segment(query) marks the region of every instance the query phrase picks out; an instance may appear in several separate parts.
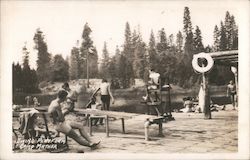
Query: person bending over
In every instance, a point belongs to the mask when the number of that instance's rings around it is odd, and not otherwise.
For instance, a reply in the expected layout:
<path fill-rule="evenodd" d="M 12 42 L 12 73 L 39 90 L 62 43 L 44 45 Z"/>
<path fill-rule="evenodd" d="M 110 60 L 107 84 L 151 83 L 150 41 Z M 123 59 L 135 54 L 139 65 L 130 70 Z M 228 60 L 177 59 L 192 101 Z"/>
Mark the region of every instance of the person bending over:
<path fill-rule="evenodd" d="M 61 103 L 65 101 L 68 94 L 65 90 L 60 90 L 56 99 L 53 100 L 50 104 L 48 109 L 48 113 L 49 113 L 52 115 L 53 119 L 53 123 L 55 127 L 56 130 L 65 134 L 69 137 L 73 139 L 78 143 L 81 145 L 91 147 L 91 149 L 93 149 L 101 142 L 94 143 L 90 138 L 86 131 L 84 129 L 82 125 L 76 122 L 69 122 L 65 121 L 64 115 L 62 111 L 61 104 Z M 76 133 L 76 131 L 72 129 L 79 129 L 80 135 Z"/>

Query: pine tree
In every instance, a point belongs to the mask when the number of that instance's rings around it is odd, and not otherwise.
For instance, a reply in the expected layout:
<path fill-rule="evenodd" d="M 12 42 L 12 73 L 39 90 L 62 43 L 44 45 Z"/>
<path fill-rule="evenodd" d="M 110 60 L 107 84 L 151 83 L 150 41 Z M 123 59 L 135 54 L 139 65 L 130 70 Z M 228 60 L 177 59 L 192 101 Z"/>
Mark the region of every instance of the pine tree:
<path fill-rule="evenodd" d="M 182 52 L 183 46 L 183 37 L 181 32 L 179 31 L 176 36 L 176 44 L 177 52 Z"/>
<path fill-rule="evenodd" d="M 22 92 L 23 90 L 23 85 L 22 85 L 24 80 L 23 79 L 22 68 L 20 64 L 18 62 L 17 64 L 13 63 L 12 66 L 12 84 L 13 94 L 15 94 L 17 92 Z"/>
<path fill-rule="evenodd" d="M 223 51 L 227 50 L 227 46 L 226 33 L 224 26 L 222 21 L 221 20 L 220 33 L 220 51 Z"/>
<path fill-rule="evenodd" d="M 29 52 L 27 51 L 26 44 L 25 45 L 23 48 L 23 68 L 28 68 L 29 66 Z"/>
<path fill-rule="evenodd" d="M 168 43 L 171 48 L 175 47 L 174 46 L 174 35 L 172 34 L 170 34 L 168 39 Z"/>
<path fill-rule="evenodd" d="M 231 36 L 229 41 L 230 43 L 230 49 L 238 49 L 238 28 L 236 24 L 234 16 L 233 15 L 230 17 L 231 21 L 230 19 L 231 24 L 230 25 L 232 29 L 231 32 Z"/>
<path fill-rule="evenodd" d="M 38 80 L 41 81 L 47 80 L 46 81 L 50 80 L 50 78 L 51 72 L 50 74 L 51 68 L 51 63 L 50 65 L 51 58 L 51 54 L 48 53 L 47 45 L 44 39 L 44 36 L 42 31 L 38 28 L 36 31 L 36 32 L 33 39 L 35 44 L 35 47 L 34 47 L 38 52 L 37 69 Z"/>
<path fill-rule="evenodd" d="M 122 77 L 120 75 L 124 73 L 120 72 L 119 68 L 121 57 L 121 53 L 118 46 L 116 46 L 115 55 L 113 59 L 114 63 L 115 61 L 115 67 L 116 65 L 115 70 L 115 74 L 117 78 L 118 78 Z"/>
<path fill-rule="evenodd" d="M 107 77 L 106 78 L 110 76 L 109 73 L 109 68 L 110 60 L 109 53 L 107 49 L 107 44 L 108 43 L 104 42 L 104 46 L 102 51 L 102 55 L 101 70 L 100 68 L 101 72 L 101 76 L 103 77 Z"/>
<path fill-rule="evenodd" d="M 154 34 L 152 30 L 151 33 L 149 43 L 148 53 L 149 57 L 149 68 L 157 70 L 159 65 L 158 65 L 159 63 L 157 55 L 156 44 Z"/>
<path fill-rule="evenodd" d="M 123 87 L 131 87 L 129 86 L 133 84 L 130 82 L 134 81 L 133 61 L 133 53 L 132 39 L 130 27 L 129 23 L 127 21 L 125 29 L 125 40 L 122 54 L 120 66 L 126 67 L 126 68 L 123 73 L 125 74 L 122 77 Z"/>
<path fill-rule="evenodd" d="M 71 80 L 78 79 L 80 78 L 80 53 L 78 43 L 80 41 L 77 41 L 77 45 L 76 46 L 72 48 L 70 57 L 69 70 L 69 76 Z"/>
<path fill-rule="evenodd" d="M 232 44 L 230 44 L 230 38 L 232 37 L 231 32 L 232 34 L 231 21 L 231 17 L 229 12 L 227 11 L 226 13 L 224 25 L 225 31 L 225 43 L 226 47 L 225 50 L 231 50 Z"/>
<path fill-rule="evenodd" d="M 99 71 L 98 70 L 98 55 L 96 47 L 93 47 L 90 52 L 89 57 L 89 78 L 98 78 Z"/>
<path fill-rule="evenodd" d="M 133 48 L 132 43 L 132 37 L 129 23 L 127 21 L 125 29 L 125 39 L 124 44 L 123 53 L 128 60 L 132 63 L 133 54 L 132 52 Z"/>
<path fill-rule="evenodd" d="M 87 78 L 87 67 L 89 70 L 89 78 L 94 77 L 96 77 L 98 73 L 98 57 L 96 48 L 93 46 L 93 42 L 90 36 L 90 35 L 92 31 L 87 22 L 84 26 L 83 32 L 82 35 L 82 43 L 80 49 L 80 74 L 81 72 L 80 78 Z M 88 63 L 88 68 L 87 65 L 87 61 Z"/>
<path fill-rule="evenodd" d="M 69 78 L 69 74 L 68 69 L 69 71 L 69 65 L 67 61 L 61 56 L 63 55 L 55 55 L 53 59 L 52 69 L 53 67 L 52 74 L 52 81 L 57 82 L 57 81 L 60 82 L 67 81 Z"/>
<path fill-rule="evenodd" d="M 183 31 L 184 29 L 185 38 L 184 53 L 188 55 L 188 57 L 192 57 L 193 51 L 194 50 L 193 43 L 193 38 L 192 25 L 191 21 L 190 12 L 188 7 L 185 7 L 184 12 L 184 17 L 183 24 L 184 22 L 184 27 Z"/>
<path fill-rule="evenodd" d="M 195 53 L 199 53 L 204 51 L 204 45 L 203 47 L 201 32 L 198 26 L 197 25 L 195 30 L 194 37 L 194 45 Z"/>
<path fill-rule="evenodd" d="M 215 25 L 213 37 L 214 38 L 213 51 L 215 52 L 220 50 L 220 32 L 217 25 Z"/>
<path fill-rule="evenodd" d="M 157 48 L 156 46 L 158 53 L 162 53 L 166 51 L 167 50 L 169 46 L 168 46 L 166 34 L 164 28 L 162 28 L 159 32 L 159 42 L 157 44 Z"/>

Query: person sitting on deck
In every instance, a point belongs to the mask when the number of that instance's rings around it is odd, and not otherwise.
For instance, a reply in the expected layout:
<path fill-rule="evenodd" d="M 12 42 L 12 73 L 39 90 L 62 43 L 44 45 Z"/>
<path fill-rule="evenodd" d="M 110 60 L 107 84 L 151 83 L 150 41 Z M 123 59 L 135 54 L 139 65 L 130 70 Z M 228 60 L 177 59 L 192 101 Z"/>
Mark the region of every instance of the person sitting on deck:
<path fill-rule="evenodd" d="M 91 140 L 89 136 L 83 127 L 82 124 L 75 122 L 71 122 L 65 121 L 64 115 L 63 111 L 62 113 L 61 103 L 65 101 L 68 94 L 65 90 L 60 90 L 58 93 L 58 94 L 57 98 L 52 101 L 49 106 L 48 111 L 52 116 L 53 118 L 53 123 L 55 127 L 56 130 L 65 134 L 76 141 L 78 143 L 81 145 L 91 147 L 91 149 L 94 149 L 100 142 L 95 143 Z M 80 135 L 77 134 L 75 130 L 72 129 L 79 129 Z"/>
<path fill-rule="evenodd" d="M 77 101 L 77 100 L 79 93 L 77 91 L 73 90 L 70 88 L 68 83 L 66 82 L 62 85 L 62 89 L 63 89 L 68 93 L 66 101 L 67 103 L 68 108 L 67 106 L 67 108 L 69 112 L 74 110 L 75 106 L 75 104 Z"/>
<path fill-rule="evenodd" d="M 148 102 L 149 101 L 153 102 L 151 103 L 155 102 L 151 99 L 150 94 L 151 92 L 149 91 L 159 89 L 160 85 L 160 74 L 156 72 L 152 69 L 150 70 L 149 71 L 149 76 L 150 80 L 149 80 L 147 85 L 146 86 L 146 96 L 143 96 L 143 99 Z M 155 101 L 156 103 L 159 99 L 160 101 L 160 99 L 156 91 L 154 92 L 155 94 Z"/>

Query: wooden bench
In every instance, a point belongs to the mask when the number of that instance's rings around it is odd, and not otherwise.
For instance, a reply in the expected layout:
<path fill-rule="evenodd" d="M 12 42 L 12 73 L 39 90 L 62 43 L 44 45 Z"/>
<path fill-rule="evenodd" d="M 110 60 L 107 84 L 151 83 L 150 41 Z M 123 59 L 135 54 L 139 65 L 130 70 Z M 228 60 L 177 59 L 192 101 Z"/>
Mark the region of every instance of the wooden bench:
<path fill-rule="evenodd" d="M 108 138 L 109 134 L 109 118 L 121 119 L 122 129 L 122 133 L 126 134 L 125 133 L 125 119 L 133 118 L 132 117 L 133 115 L 137 115 L 135 114 L 123 112 L 109 111 L 98 110 L 94 109 L 75 109 L 74 113 L 78 114 L 91 115 L 89 116 L 88 117 L 90 130 L 90 134 L 91 136 L 93 131 L 92 128 L 92 120 L 102 118 L 104 118 L 106 123 L 106 135 Z"/>
<path fill-rule="evenodd" d="M 92 135 L 93 130 L 92 129 L 92 120 L 98 118 L 104 118 L 106 123 L 106 135 L 108 138 L 109 134 L 109 118 L 112 118 L 110 117 L 121 119 L 122 125 L 122 132 L 124 135 L 125 131 L 125 119 L 131 118 L 136 115 L 139 115 L 137 114 L 133 114 L 124 112 L 106 111 L 90 109 L 75 109 L 76 114 L 94 114 L 91 116 L 89 116 L 90 122 L 90 134 Z M 158 124 L 159 126 L 159 136 L 163 136 L 163 129 L 162 124 L 166 117 L 160 116 L 151 116 L 149 115 L 144 124 L 145 132 L 145 140 L 149 140 L 149 127 L 154 124 Z"/>

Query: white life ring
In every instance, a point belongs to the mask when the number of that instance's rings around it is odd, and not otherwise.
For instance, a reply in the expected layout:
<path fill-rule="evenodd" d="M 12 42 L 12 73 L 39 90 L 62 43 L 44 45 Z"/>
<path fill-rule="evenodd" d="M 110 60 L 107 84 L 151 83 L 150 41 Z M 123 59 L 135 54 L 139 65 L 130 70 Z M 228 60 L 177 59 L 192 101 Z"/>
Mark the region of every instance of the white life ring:
<path fill-rule="evenodd" d="M 213 58 L 208 54 L 204 53 L 201 53 L 193 55 L 192 65 L 195 70 L 201 73 L 204 73 L 208 71 L 213 67 L 214 63 Z M 198 60 L 199 58 L 203 58 L 207 60 L 207 65 L 204 67 L 199 66 L 198 64 Z"/>

